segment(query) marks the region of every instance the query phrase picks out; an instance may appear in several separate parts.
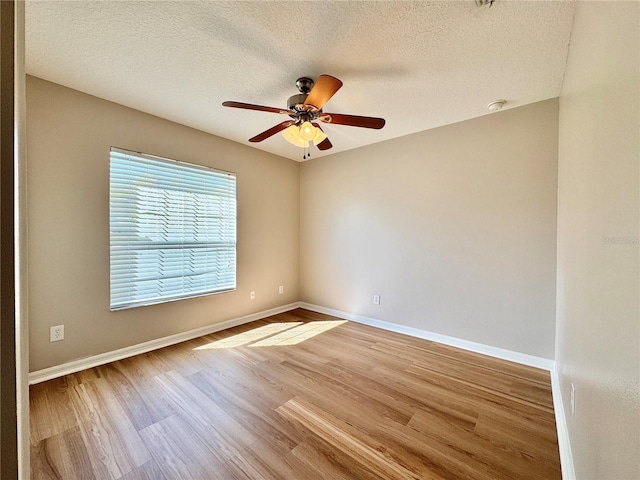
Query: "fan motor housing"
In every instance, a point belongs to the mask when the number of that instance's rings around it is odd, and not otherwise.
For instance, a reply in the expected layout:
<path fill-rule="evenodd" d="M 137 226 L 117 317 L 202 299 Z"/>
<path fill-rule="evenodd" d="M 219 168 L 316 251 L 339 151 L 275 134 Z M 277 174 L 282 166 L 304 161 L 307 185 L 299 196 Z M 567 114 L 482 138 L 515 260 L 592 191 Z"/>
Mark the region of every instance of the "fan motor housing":
<path fill-rule="evenodd" d="M 308 95 L 306 94 L 297 94 L 290 97 L 289 98 L 287 102 L 287 107 L 292 110 L 301 110 L 300 106 L 303 104 L 306 99 Z M 294 107 L 299 106 L 298 109 Z"/>

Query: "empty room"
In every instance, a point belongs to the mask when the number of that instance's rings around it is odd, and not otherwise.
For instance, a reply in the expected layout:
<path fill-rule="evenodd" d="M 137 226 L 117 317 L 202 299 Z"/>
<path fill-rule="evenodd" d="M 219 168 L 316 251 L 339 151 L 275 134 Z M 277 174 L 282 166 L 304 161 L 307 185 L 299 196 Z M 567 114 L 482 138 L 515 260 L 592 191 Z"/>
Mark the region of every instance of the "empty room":
<path fill-rule="evenodd" d="M 462 1 L 319 1 L 2 1 L 2 302 L 2 479 L 336 479 L 553 479 L 640 480 L 640 324 L 639 283 L 640 2 L 466 0 Z"/>

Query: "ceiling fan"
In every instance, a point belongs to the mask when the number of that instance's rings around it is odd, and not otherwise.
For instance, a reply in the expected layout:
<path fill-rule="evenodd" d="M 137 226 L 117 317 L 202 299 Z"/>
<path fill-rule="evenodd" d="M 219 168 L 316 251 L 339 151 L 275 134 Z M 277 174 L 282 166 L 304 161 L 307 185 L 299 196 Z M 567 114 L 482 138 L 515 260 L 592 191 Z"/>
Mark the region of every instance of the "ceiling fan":
<path fill-rule="evenodd" d="M 342 81 L 330 75 L 320 75 L 315 82 L 307 77 L 297 78 L 296 85 L 300 93 L 292 96 L 288 100 L 286 109 L 229 101 L 223 102 L 223 106 L 287 115 L 291 118 L 249 139 L 249 142 L 260 142 L 280 132 L 288 142 L 305 149 L 304 160 L 308 155 L 308 149 L 311 141 L 321 150 L 327 150 L 333 147 L 317 121 L 328 124 L 345 125 L 375 129 L 381 129 L 385 124 L 385 120 L 381 118 L 350 115 L 323 112 L 322 108 L 326 103 L 343 85 Z"/>

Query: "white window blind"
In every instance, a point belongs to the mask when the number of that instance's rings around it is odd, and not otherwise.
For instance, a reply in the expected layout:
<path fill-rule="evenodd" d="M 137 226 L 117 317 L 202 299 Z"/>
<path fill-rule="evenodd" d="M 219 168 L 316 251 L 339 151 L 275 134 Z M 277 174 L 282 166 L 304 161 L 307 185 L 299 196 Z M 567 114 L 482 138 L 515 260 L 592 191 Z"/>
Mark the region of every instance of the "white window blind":
<path fill-rule="evenodd" d="M 235 174 L 113 148 L 110 153 L 110 309 L 116 310 L 211 294 L 236 289 L 236 178 Z"/>

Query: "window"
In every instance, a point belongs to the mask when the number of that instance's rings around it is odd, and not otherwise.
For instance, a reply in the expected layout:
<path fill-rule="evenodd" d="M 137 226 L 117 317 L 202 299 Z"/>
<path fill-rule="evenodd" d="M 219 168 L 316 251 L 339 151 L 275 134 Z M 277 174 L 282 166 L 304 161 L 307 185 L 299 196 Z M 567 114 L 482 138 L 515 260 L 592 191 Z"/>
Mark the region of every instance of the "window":
<path fill-rule="evenodd" d="M 117 310 L 234 290 L 236 285 L 236 178 L 235 174 L 138 153 L 112 148 L 110 154 L 110 309 Z"/>

